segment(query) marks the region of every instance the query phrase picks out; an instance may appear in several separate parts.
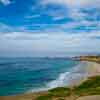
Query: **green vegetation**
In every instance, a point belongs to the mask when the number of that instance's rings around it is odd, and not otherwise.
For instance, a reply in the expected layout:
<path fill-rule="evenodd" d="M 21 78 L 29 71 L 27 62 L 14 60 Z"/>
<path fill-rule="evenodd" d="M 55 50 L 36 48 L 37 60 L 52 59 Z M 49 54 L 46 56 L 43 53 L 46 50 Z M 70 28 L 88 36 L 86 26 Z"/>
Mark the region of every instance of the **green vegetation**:
<path fill-rule="evenodd" d="M 100 76 L 97 76 L 93 77 L 89 78 L 89 79 L 78 86 L 77 87 L 69 88 L 61 87 L 53 89 L 48 91 L 47 95 L 43 95 L 38 97 L 36 100 L 66 100 L 63 98 L 69 97 L 74 95 L 75 96 L 84 96 L 89 95 L 100 94 Z"/>
<path fill-rule="evenodd" d="M 100 76 L 95 76 L 97 77 L 92 77 L 88 79 L 88 80 L 84 82 L 79 86 L 74 89 L 74 92 L 78 95 L 89 95 L 96 94 L 100 94 Z"/>
<path fill-rule="evenodd" d="M 52 100 L 52 97 L 48 94 L 49 95 L 40 96 L 35 100 Z"/>
<path fill-rule="evenodd" d="M 52 98 L 59 98 L 59 100 L 65 100 L 62 98 L 70 95 L 70 93 L 71 89 L 69 88 L 60 87 L 58 88 L 54 88 L 56 89 L 49 90 L 47 95 L 40 96 L 35 100 L 52 100 Z"/>
<path fill-rule="evenodd" d="M 71 89 L 62 87 L 58 87 L 60 88 L 56 88 L 49 91 L 49 95 L 57 97 L 65 97 L 70 95 L 70 93 Z"/>
<path fill-rule="evenodd" d="M 81 61 L 90 61 L 100 63 L 100 56 L 82 56 L 78 57 Z"/>

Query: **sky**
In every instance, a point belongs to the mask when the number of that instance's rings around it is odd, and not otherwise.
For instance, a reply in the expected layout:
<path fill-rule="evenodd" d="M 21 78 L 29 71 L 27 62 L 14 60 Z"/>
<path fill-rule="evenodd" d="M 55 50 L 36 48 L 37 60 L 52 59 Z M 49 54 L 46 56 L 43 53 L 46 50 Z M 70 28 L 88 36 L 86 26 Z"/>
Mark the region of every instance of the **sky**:
<path fill-rule="evenodd" d="M 76 55 L 93 54 L 100 54 L 100 45 L 99 47 L 100 41 L 100 0 L 0 0 L 0 57 L 9 57 L 7 56 L 15 57 L 19 56 L 24 57 L 43 57 L 48 56 L 52 57 L 59 56 L 72 56 Z"/>

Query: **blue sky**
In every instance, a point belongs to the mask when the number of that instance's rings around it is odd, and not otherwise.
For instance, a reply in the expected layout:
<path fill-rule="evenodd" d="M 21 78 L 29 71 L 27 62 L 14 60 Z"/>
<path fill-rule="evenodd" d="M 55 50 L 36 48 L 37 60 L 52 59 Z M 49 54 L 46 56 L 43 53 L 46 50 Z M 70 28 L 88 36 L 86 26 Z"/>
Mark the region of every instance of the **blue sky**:
<path fill-rule="evenodd" d="M 100 0 L 0 0 L 0 56 L 63 56 L 78 55 L 83 54 L 100 53 L 100 45 L 99 47 L 100 41 Z"/>

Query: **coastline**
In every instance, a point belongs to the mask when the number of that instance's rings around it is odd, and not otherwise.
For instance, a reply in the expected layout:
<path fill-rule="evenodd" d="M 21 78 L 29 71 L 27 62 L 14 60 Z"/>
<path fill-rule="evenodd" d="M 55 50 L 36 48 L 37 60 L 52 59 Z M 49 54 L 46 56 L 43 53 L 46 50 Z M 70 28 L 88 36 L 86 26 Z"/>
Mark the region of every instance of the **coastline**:
<path fill-rule="evenodd" d="M 96 60 L 96 62 L 91 60 L 87 60 L 83 59 L 85 60 L 82 59 L 80 60 L 83 65 L 83 68 L 81 65 L 82 69 L 80 71 L 79 69 L 79 73 L 83 73 L 84 74 L 85 72 L 86 76 L 82 77 L 79 78 L 81 79 L 75 79 L 74 81 L 74 78 L 71 82 L 69 87 L 67 88 L 74 88 L 72 87 L 77 86 L 81 84 L 85 81 L 88 80 L 88 77 L 100 76 L 100 65 Z M 44 92 L 31 93 L 27 93 L 19 95 L 13 96 L 0 96 L 0 100 L 36 100 L 37 97 L 40 96 L 48 94 L 48 91 L 42 91 Z M 72 99 L 69 100 L 74 100 L 72 96 Z M 78 70 L 76 71 L 78 74 Z"/>

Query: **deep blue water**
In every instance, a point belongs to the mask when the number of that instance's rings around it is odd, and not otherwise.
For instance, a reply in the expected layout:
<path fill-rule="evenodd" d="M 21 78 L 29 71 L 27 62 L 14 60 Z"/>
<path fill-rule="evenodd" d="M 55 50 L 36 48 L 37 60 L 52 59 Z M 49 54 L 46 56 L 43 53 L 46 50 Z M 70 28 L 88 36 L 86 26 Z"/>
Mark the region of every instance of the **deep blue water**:
<path fill-rule="evenodd" d="M 65 58 L 0 58 L 0 96 L 7 95 L 14 95 L 23 93 L 28 91 L 35 90 L 47 87 L 47 83 L 48 84 L 53 81 L 57 79 L 61 73 L 64 73 L 70 71 L 74 66 L 78 64 L 78 62 L 77 61 L 73 61 Z"/>

